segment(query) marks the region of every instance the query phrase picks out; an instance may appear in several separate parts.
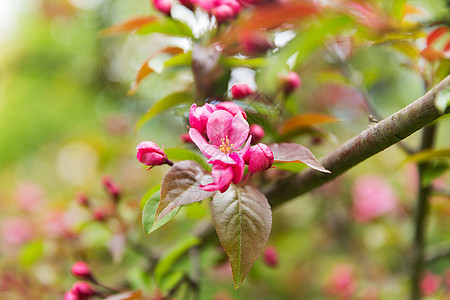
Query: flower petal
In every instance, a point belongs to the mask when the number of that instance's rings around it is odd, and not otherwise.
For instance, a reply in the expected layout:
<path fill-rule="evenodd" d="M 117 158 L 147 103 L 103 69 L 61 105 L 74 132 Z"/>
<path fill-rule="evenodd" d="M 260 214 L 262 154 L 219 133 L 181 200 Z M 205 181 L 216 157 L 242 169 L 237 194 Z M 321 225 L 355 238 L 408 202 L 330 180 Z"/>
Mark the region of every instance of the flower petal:
<path fill-rule="evenodd" d="M 228 137 L 230 141 L 234 146 L 234 149 L 237 149 L 243 145 L 248 136 L 249 132 L 249 124 L 244 118 L 241 113 L 237 113 L 234 117 L 231 123 L 231 125 L 228 129 Z"/>
<path fill-rule="evenodd" d="M 221 155 L 223 154 L 218 148 L 208 143 L 203 136 L 197 129 L 193 128 L 192 127 L 189 131 L 189 135 L 194 143 L 195 143 L 204 155 L 208 158 Z"/>
<path fill-rule="evenodd" d="M 223 110 L 219 110 L 212 113 L 209 118 L 206 126 L 207 130 L 207 135 L 211 143 L 211 144 L 219 146 L 223 143 L 221 139 L 226 137 L 232 125 L 232 121 L 234 120 L 233 115 L 228 112 Z"/>
<path fill-rule="evenodd" d="M 232 181 L 234 184 L 238 184 L 241 180 L 243 176 L 244 172 L 244 169 L 245 165 L 243 157 L 239 155 L 235 152 L 234 152 L 230 154 L 230 158 L 232 158 L 235 162 L 236 164 L 231 165 L 233 172 L 233 177 Z"/>
<path fill-rule="evenodd" d="M 222 193 L 226 191 L 229 187 L 232 181 L 234 174 L 232 167 L 228 165 L 214 165 L 212 171 L 212 175 L 214 182 L 206 185 L 200 185 L 200 188 L 205 191 L 209 191 L 211 192 L 219 190 Z"/>

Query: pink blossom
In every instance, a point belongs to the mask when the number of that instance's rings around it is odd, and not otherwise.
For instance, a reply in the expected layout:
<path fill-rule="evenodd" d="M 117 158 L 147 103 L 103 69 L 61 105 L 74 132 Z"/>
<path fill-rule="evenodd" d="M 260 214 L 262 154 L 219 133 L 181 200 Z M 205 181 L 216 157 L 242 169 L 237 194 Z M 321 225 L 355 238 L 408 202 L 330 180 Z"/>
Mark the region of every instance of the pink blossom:
<path fill-rule="evenodd" d="M 282 80 L 283 89 L 286 94 L 288 94 L 292 92 L 301 86 L 301 79 L 297 73 L 293 72 L 289 72 L 286 76 L 283 76 L 281 80 Z"/>
<path fill-rule="evenodd" d="M 170 16 L 170 13 L 172 5 L 172 1 L 170 0 L 153 0 L 153 3 L 156 9 L 165 14 Z"/>
<path fill-rule="evenodd" d="M 242 83 L 240 83 L 233 85 L 233 87 L 231 88 L 231 92 L 233 99 L 242 99 L 247 97 L 252 94 L 253 94 L 253 90 L 246 84 Z"/>
<path fill-rule="evenodd" d="M 347 264 L 340 264 L 333 267 L 331 274 L 327 281 L 326 285 L 326 289 L 328 293 L 334 296 L 338 296 L 344 298 L 348 298 L 355 292 L 356 286 L 356 282 L 355 277 L 354 270 L 352 266 Z"/>
<path fill-rule="evenodd" d="M 201 107 L 197 107 L 195 103 L 191 106 L 189 114 L 189 122 L 191 127 L 196 129 L 202 134 L 206 132 L 206 125 L 211 114 L 215 111 L 216 111 L 216 107 L 213 105 L 207 103 Z"/>
<path fill-rule="evenodd" d="M 238 105 L 232 102 L 228 101 L 224 102 L 221 102 L 215 106 L 217 110 L 224 110 L 228 112 L 233 115 L 233 118 L 237 113 L 241 113 L 245 120 L 246 118 L 247 120 L 247 116 L 244 110 Z"/>
<path fill-rule="evenodd" d="M 428 296 L 429 296 L 435 293 L 438 289 L 440 285 L 441 280 L 440 277 L 430 272 L 427 272 L 423 277 L 420 283 L 420 288 L 423 295 Z"/>
<path fill-rule="evenodd" d="M 2 220 L 0 225 L 1 235 L 2 241 L 6 244 L 13 246 L 19 246 L 23 244 L 32 239 L 34 231 L 33 225 L 25 218 L 14 217 L 12 218 L 6 218 Z"/>
<path fill-rule="evenodd" d="M 79 261 L 72 265 L 71 272 L 74 276 L 84 279 L 88 279 L 92 277 L 92 275 L 91 271 L 89 267 L 86 263 L 82 261 Z"/>
<path fill-rule="evenodd" d="M 382 177 L 374 175 L 366 175 L 366 176 L 356 179 L 352 189 L 353 203 L 353 216 L 357 222 L 366 222 L 372 219 L 386 214 L 396 209 L 398 205 L 397 197 L 387 181 Z"/>
<path fill-rule="evenodd" d="M 248 171 L 251 173 L 256 173 L 261 172 L 268 169 L 272 166 L 274 161 L 274 157 L 272 152 L 270 148 L 264 144 L 260 143 L 256 145 L 251 147 L 250 148 L 245 155 L 244 158 L 245 163 L 248 163 L 249 165 Z"/>
<path fill-rule="evenodd" d="M 243 177 L 244 167 L 244 162 L 241 156 L 234 152 L 230 153 L 230 157 L 237 163 L 235 164 L 227 164 L 220 161 L 214 163 L 212 170 L 212 177 L 214 182 L 206 185 L 200 185 L 200 189 L 201 188 L 206 191 L 214 191 L 218 190 L 222 193 L 226 191 L 229 187 L 231 183 L 238 184 Z"/>
<path fill-rule="evenodd" d="M 274 268 L 278 266 L 278 252 L 274 246 L 268 246 L 265 250 L 263 254 L 263 260 L 267 267 Z"/>
<path fill-rule="evenodd" d="M 252 124 L 251 126 L 250 124 L 250 130 L 249 134 L 252 136 L 252 141 L 250 141 L 254 144 L 258 143 L 265 135 L 265 131 L 264 130 L 260 125 L 256 124 Z"/>
<path fill-rule="evenodd" d="M 167 155 L 153 142 L 149 141 L 145 141 L 138 144 L 136 148 L 137 150 L 137 159 L 142 163 L 146 165 L 151 167 L 159 165 L 168 164 L 170 165 L 172 163 L 168 159 Z"/>
<path fill-rule="evenodd" d="M 72 291 L 67 291 L 64 295 L 64 300 L 80 300 L 80 299 L 76 293 Z"/>
<path fill-rule="evenodd" d="M 218 23 L 222 23 L 229 20 L 234 18 L 235 16 L 235 14 L 233 8 L 227 5 L 220 5 L 216 7 L 214 7 L 211 11 L 211 12 L 216 18 Z"/>
<path fill-rule="evenodd" d="M 71 292 L 77 296 L 80 300 L 86 300 L 93 296 L 97 293 L 91 286 L 91 285 L 86 282 L 80 281 L 74 283 L 71 289 Z"/>
<path fill-rule="evenodd" d="M 273 46 L 268 40 L 265 34 L 257 32 L 252 32 L 252 33 L 241 36 L 240 41 L 241 46 L 244 52 L 245 53 L 251 55 L 255 55 L 263 53 L 267 51 L 268 50 L 273 48 Z"/>
<path fill-rule="evenodd" d="M 18 201 L 19 205 L 26 211 L 32 211 L 39 207 L 42 203 L 44 198 L 44 191 L 41 186 L 37 184 L 32 182 L 24 181 L 25 182 L 20 182 L 17 186 L 15 193 L 15 197 Z"/>

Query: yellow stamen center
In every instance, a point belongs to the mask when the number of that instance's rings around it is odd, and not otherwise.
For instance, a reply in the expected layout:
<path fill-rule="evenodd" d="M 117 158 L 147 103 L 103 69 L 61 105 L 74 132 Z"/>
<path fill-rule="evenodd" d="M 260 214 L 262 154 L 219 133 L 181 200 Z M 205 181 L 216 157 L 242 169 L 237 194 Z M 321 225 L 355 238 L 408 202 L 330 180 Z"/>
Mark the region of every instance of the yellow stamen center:
<path fill-rule="evenodd" d="M 230 141 L 227 136 L 226 137 L 221 139 L 222 144 L 219 146 L 219 150 L 224 153 L 227 154 L 229 154 L 232 150 L 234 145 L 230 143 Z"/>

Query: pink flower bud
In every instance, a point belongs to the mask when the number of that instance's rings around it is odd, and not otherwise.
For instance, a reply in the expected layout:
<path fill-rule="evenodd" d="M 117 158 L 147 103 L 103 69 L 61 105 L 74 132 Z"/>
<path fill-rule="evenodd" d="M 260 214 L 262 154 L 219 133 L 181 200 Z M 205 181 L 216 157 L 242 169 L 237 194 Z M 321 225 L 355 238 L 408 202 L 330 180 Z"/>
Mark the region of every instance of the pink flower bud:
<path fill-rule="evenodd" d="M 249 165 L 248 170 L 251 173 L 256 173 L 261 172 L 268 169 L 272 166 L 274 161 L 274 157 L 272 152 L 270 148 L 264 144 L 260 143 L 256 145 L 251 147 L 250 147 L 246 154 L 244 155 L 244 159 L 245 163 Z"/>
<path fill-rule="evenodd" d="M 118 185 L 109 177 L 107 176 L 105 176 L 102 178 L 102 182 L 106 190 L 109 194 L 115 198 L 117 198 L 120 194 L 120 189 Z"/>
<path fill-rule="evenodd" d="M 235 16 L 240 13 L 241 8 L 242 8 L 240 3 L 238 1 L 234 0 L 220 0 L 217 2 L 221 3 L 218 5 L 225 5 L 230 7 L 233 11 Z"/>
<path fill-rule="evenodd" d="M 251 33 L 253 34 L 248 34 L 243 36 L 240 40 L 241 46 L 243 50 L 246 54 L 253 55 L 255 55 L 263 53 L 267 51 L 268 50 L 273 48 L 273 45 L 271 44 L 263 33 Z"/>
<path fill-rule="evenodd" d="M 234 18 L 235 16 L 234 10 L 230 6 L 226 5 L 220 5 L 216 7 L 215 7 L 211 10 L 212 14 L 216 17 L 218 23 L 224 23 L 224 22 Z"/>
<path fill-rule="evenodd" d="M 76 297 L 79 297 L 76 299 L 88 299 L 93 296 L 97 293 L 88 283 L 80 281 L 73 283 L 73 285 L 71 291 Z"/>
<path fill-rule="evenodd" d="M 423 277 L 420 283 L 420 288 L 423 295 L 428 296 L 429 296 L 435 293 L 438 289 L 440 285 L 440 277 L 430 272 L 427 272 Z"/>
<path fill-rule="evenodd" d="M 137 159 L 142 163 L 146 165 L 151 167 L 159 165 L 168 164 L 170 165 L 172 163 L 168 159 L 166 154 L 153 142 L 149 141 L 145 141 L 138 144 L 136 148 L 137 150 Z"/>
<path fill-rule="evenodd" d="M 69 291 L 64 294 L 64 300 L 80 300 L 80 299 L 75 292 L 71 291 Z"/>
<path fill-rule="evenodd" d="M 189 134 L 190 133 L 182 133 L 180 136 L 180 140 L 184 142 L 185 143 L 194 143 L 191 138 Z"/>
<path fill-rule="evenodd" d="M 178 0 L 180 4 L 191 10 L 193 10 L 194 6 L 194 4 L 192 0 Z"/>
<path fill-rule="evenodd" d="M 267 267 L 274 268 L 278 266 L 278 253 L 275 247 L 271 246 L 268 246 L 265 250 L 263 254 L 263 260 Z"/>
<path fill-rule="evenodd" d="M 84 193 L 78 193 L 76 197 L 76 200 L 78 204 L 82 206 L 86 206 L 86 208 L 89 204 L 89 201 L 87 197 Z"/>
<path fill-rule="evenodd" d="M 326 289 L 328 293 L 334 296 L 337 296 L 342 298 L 349 299 L 355 291 L 356 287 L 356 281 L 353 266 L 346 264 L 339 264 L 334 266 L 331 272 L 331 274 L 326 284 Z"/>
<path fill-rule="evenodd" d="M 224 102 L 222 102 L 216 105 L 216 109 L 219 110 L 224 110 L 228 112 L 233 115 L 233 118 L 237 113 L 241 113 L 245 120 L 246 118 L 247 120 L 247 116 L 244 110 L 238 105 L 232 102 L 228 101 Z"/>
<path fill-rule="evenodd" d="M 297 73 L 293 72 L 289 72 L 287 75 L 282 77 L 282 81 L 283 89 L 286 94 L 293 92 L 293 91 L 301 86 L 301 79 Z"/>
<path fill-rule="evenodd" d="M 92 274 L 90 269 L 88 265 L 84 262 L 83 261 L 79 261 L 72 265 L 71 272 L 75 277 L 78 277 L 84 279 L 88 279 L 92 278 Z"/>
<path fill-rule="evenodd" d="M 233 99 L 242 99 L 247 97 L 252 94 L 253 94 L 253 90 L 246 84 L 242 83 L 240 83 L 233 85 L 233 87 L 231 88 L 231 92 Z"/>
<path fill-rule="evenodd" d="M 208 121 L 210 115 L 216 110 L 215 106 L 207 103 L 201 107 L 196 107 L 198 106 L 194 103 L 191 107 L 189 113 L 189 122 L 191 127 L 197 129 L 201 134 L 205 133 L 206 129 L 206 125 Z"/>
<path fill-rule="evenodd" d="M 256 124 L 251 124 L 249 130 L 249 135 L 253 136 L 251 142 L 254 144 L 258 143 L 265 135 L 265 131 L 264 130 L 260 125 Z"/>
<path fill-rule="evenodd" d="M 172 5 L 172 1 L 170 0 L 153 0 L 154 7 L 161 12 L 169 16 L 170 16 L 170 13 Z"/>
<path fill-rule="evenodd" d="M 93 216 L 94 220 L 99 221 L 103 221 L 107 218 L 107 214 L 103 208 L 95 208 L 93 212 Z"/>

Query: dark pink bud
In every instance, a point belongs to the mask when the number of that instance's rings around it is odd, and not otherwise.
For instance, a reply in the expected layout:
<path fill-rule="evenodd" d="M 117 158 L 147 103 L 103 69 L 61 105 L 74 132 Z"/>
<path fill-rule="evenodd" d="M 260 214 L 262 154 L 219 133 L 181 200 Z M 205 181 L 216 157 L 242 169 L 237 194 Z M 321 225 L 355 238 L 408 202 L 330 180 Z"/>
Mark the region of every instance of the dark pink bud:
<path fill-rule="evenodd" d="M 120 189 L 118 185 L 108 176 L 104 176 L 102 179 L 103 184 L 107 192 L 112 196 L 116 198 L 120 195 Z"/>
<path fill-rule="evenodd" d="M 429 296 L 435 293 L 438 289 L 440 285 L 441 280 L 440 277 L 430 272 L 427 272 L 423 277 L 420 283 L 420 288 L 423 295 L 428 296 Z"/>
<path fill-rule="evenodd" d="M 78 277 L 84 279 L 89 279 L 93 276 L 89 267 L 86 263 L 82 261 L 79 261 L 72 265 L 71 272 L 75 277 Z"/>
<path fill-rule="evenodd" d="M 254 33 L 246 35 L 245 35 L 240 39 L 242 48 L 246 54 L 253 55 L 255 55 L 263 53 L 267 51 L 268 50 L 273 48 L 273 45 L 271 44 L 263 33 Z"/>
<path fill-rule="evenodd" d="M 240 13 L 241 8 L 242 8 L 240 3 L 236 0 L 220 0 L 220 5 L 225 5 L 230 7 L 233 11 L 235 16 Z"/>
<path fill-rule="evenodd" d="M 248 170 L 251 173 L 256 173 L 261 172 L 268 169 L 272 166 L 274 161 L 274 157 L 272 152 L 270 148 L 264 144 L 260 143 L 252 147 L 251 146 L 245 155 L 244 158 L 245 163 L 249 165 Z"/>
<path fill-rule="evenodd" d="M 180 136 L 181 141 L 183 141 L 185 143 L 194 143 L 191 138 L 189 134 L 190 133 L 182 133 Z"/>
<path fill-rule="evenodd" d="M 231 92 L 233 99 L 242 99 L 247 97 L 252 94 L 253 94 L 253 90 L 246 84 L 242 83 L 240 83 L 233 85 L 233 87 L 231 88 Z"/>
<path fill-rule="evenodd" d="M 80 300 L 80 299 L 73 291 L 69 291 L 64 294 L 64 300 Z"/>
<path fill-rule="evenodd" d="M 237 113 L 241 113 L 245 120 L 246 118 L 247 120 L 247 116 L 244 110 L 238 105 L 232 102 L 228 101 L 224 102 L 222 102 L 216 105 L 216 109 L 219 110 L 224 110 L 228 112 L 233 115 L 233 118 Z"/>
<path fill-rule="evenodd" d="M 235 17 L 235 13 L 232 7 L 231 7 L 227 5 L 220 5 L 216 7 L 215 7 L 211 10 L 212 14 L 216 17 L 218 23 L 224 23 L 224 22 L 234 18 Z"/>
<path fill-rule="evenodd" d="M 77 203 L 83 206 L 87 206 L 86 207 L 89 205 L 89 201 L 87 197 L 84 193 L 78 193 L 76 197 L 76 199 Z"/>
<path fill-rule="evenodd" d="M 301 79 L 297 73 L 290 71 L 287 75 L 282 77 L 282 83 L 283 89 L 286 94 L 293 92 L 293 91 L 301 86 Z"/>
<path fill-rule="evenodd" d="M 278 253 L 275 247 L 271 246 L 268 246 L 265 250 L 263 254 L 263 260 L 267 267 L 274 268 L 278 266 L 278 261 L 279 263 L 278 257 Z"/>
<path fill-rule="evenodd" d="M 189 122 L 191 127 L 196 129 L 202 134 L 206 132 L 206 125 L 211 114 L 213 112 L 217 109 L 216 108 L 215 106 L 207 103 L 201 107 L 196 107 L 198 106 L 194 103 L 191 107 L 189 113 Z"/>
<path fill-rule="evenodd" d="M 194 6 L 194 4 L 192 0 L 178 0 L 180 4 L 191 10 L 193 10 Z"/>
<path fill-rule="evenodd" d="M 86 300 L 93 296 L 97 293 L 91 286 L 91 285 L 86 282 L 78 281 L 80 282 L 75 282 L 72 287 L 71 291 L 74 295 L 78 297 L 77 299 L 83 300 L 86 299 Z"/>
<path fill-rule="evenodd" d="M 260 125 L 256 124 L 251 124 L 249 130 L 250 130 L 248 134 L 252 136 L 252 141 L 250 141 L 254 144 L 258 143 L 265 135 L 265 131 L 264 130 Z"/>
<path fill-rule="evenodd" d="M 95 208 L 93 212 L 93 216 L 94 220 L 99 221 L 103 221 L 107 218 L 107 214 L 103 208 Z"/>
<path fill-rule="evenodd" d="M 153 0 L 154 7 L 161 12 L 169 16 L 170 16 L 170 13 L 172 5 L 172 1 L 170 0 Z"/>
<path fill-rule="evenodd" d="M 151 167 L 164 164 L 170 164 L 166 154 L 153 142 L 149 141 L 145 141 L 138 144 L 136 148 L 137 150 L 137 159 L 142 163 L 146 165 Z"/>

